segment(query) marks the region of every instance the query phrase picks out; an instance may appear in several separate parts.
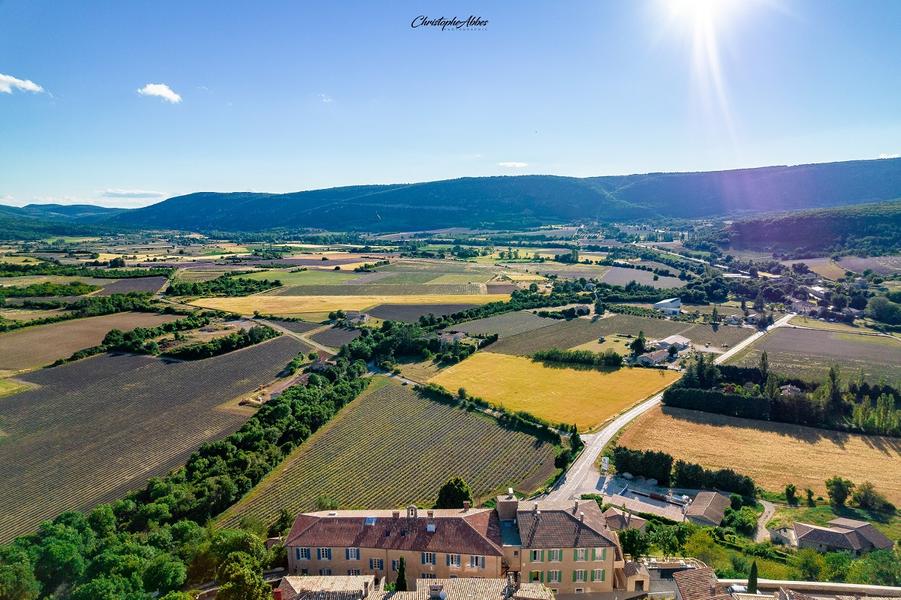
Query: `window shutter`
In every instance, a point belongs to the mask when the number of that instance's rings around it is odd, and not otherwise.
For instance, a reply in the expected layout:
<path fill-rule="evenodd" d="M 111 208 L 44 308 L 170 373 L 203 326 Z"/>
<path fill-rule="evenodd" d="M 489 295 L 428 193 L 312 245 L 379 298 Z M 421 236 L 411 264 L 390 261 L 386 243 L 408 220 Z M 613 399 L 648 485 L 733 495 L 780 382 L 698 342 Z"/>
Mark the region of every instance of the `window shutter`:
<path fill-rule="evenodd" d="M 544 562 L 545 560 L 545 550 L 542 549 L 541 552 L 541 562 Z"/>
<path fill-rule="evenodd" d="M 540 573 L 540 580 L 543 584 L 545 580 L 545 573 L 546 572 L 542 571 Z"/>
<path fill-rule="evenodd" d="M 575 548 L 573 550 L 573 560 L 576 561 L 578 560 L 578 550 L 579 549 Z"/>
<path fill-rule="evenodd" d="M 592 570 L 590 579 L 591 581 L 595 581 L 595 570 Z"/>
<path fill-rule="evenodd" d="M 321 548 L 317 548 L 317 560 L 321 560 L 322 558 L 322 550 Z"/>
<path fill-rule="evenodd" d="M 605 581 L 605 577 L 606 571 L 602 569 L 600 575 L 601 575 L 600 580 L 601 582 Z"/>
<path fill-rule="evenodd" d="M 572 573 L 572 581 L 575 582 L 576 582 L 576 570 L 573 570 Z"/>
<path fill-rule="evenodd" d="M 602 560 L 606 560 L 607 558 L 607 549 L 605 546 L 602 551 Z"/>

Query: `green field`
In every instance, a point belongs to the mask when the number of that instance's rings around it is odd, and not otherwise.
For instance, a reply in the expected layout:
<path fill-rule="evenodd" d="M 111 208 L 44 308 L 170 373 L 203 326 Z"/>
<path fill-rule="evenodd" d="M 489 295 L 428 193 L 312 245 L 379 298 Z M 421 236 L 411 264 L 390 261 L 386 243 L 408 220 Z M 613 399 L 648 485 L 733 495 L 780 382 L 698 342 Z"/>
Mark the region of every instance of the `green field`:
<path fill-rule="evenodd" d="M 542 486 L 554 472 L 554 447 L 529 435 L 504 429 L 489 417 L 431 401 L 421 397 L 410 388 L 378 377 L 366 392 L 346 407 L 325 426 L 299 447 L 243 500 L 225 513 L 219 522 L 231 526 L 247 514 L 271 523 L 283 508 L 294 513 L 315 508 L 318 497 L 326 495 L 336 500 L 341 508 L 389 508 L 414 503 L 432 506 L 441 485 L 451 477 L 460 476 L 469 484 L 475 497 L 483 498 L 509 486 L 527 492 Z"/>
<path fill-rule="evenodd" d="M 284 286 L 326 285 L 339 284 L 357 278 L 359 273 L 315 270 L 294 271 L 278 269 L 263 271 L 242 275 L 242 278 L 257 280 L 280 280 Z"/>

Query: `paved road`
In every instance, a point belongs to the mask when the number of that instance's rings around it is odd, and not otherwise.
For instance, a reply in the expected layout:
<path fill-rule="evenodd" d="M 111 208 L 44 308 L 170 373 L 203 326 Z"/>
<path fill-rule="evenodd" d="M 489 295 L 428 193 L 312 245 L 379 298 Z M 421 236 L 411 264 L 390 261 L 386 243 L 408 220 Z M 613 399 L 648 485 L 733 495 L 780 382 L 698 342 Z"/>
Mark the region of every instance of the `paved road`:
<path fill-rule="evenodd" d="M 761 500 L 764 510 L 760 517 L 758 518 L 757 525 L 755 532 L 755 542 L 759 543 L 767 541 L 770 541 L 770 534 L 766 528 L 766 524 L 774 516 L 776 508 L 774 504 L 768 501 Z"/>
<path fill-rule="evenodd" d="M 618 432 L 634 419 L 655 407 L 660 403 L 663 393 L 661 392 L 642 402 L 620 415 L 596 433 L 582 435 L 585 446 L 581 454 L 573 463 L 567 472 L 547 495 L 548 500 L 564 501 L 579 497 L 585 493 L 599 493 L 604 483 L 597 465 L 598 458 L 604 447 L 616 436 Z M 766 331 L 759 331 L 713 359 L 716 364 L 721 364 L 763 336 Z M 767 331 L 786 325 L 794 314 L 790 313 L 777 320 Z"/>
<path fill-rule="evenodd" d="M 333 348 L 317 343 L 308 336 L 328 329 L 330 326 L 328 325 L 302 333 L 292 331 L 274 322 L 261 318 L 248 317 L 256 322 L 260 323 L 298 340 L 316 349 L 332 355 L 336 354 L 337 350 Z"/>

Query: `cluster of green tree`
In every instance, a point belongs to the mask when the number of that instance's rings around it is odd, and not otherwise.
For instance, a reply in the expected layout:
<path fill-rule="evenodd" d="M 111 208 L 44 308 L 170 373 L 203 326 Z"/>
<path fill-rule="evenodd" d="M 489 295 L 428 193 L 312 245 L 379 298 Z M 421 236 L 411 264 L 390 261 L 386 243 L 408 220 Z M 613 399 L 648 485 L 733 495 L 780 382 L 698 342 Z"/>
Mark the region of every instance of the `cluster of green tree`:
<path fill-rule="evenodd" d="M 624 357 L 612 350 L 607 350 L 603 352 L 593 352 L 589 350 L 563 350 L 555 348 L 545 350 L 541 350 L 533 354 L 532 359 L 539 361 L 543 361 L 570 364 L 584 365 L 595 367 L 612 367 L 617 368 L 622 366 Z"/>
<path fill-rule="evenodd" d="M 212 280 L 200 282 L 173 282 L 166 290 L 166 295 L 179 296 L 244 296 L 282 286 L 281 280 L 256 280 L 224 275 Z"/>
<path fill-rule="evenodd" d="M 668 319 L 676 321 L 693 322 L 697 320 L 696 316 L 690 314 L 684 313 L 668 316 L 656 310 L 639 306 L 627 304 L 601 304 L 602 309 L 610 312 L 656 319 Z"/>
<path fill-rule="evenodd" d="M 825 254 L 856 254 L 866 256 L 896 253 L 901 247 L 901 200 L 793 213 L 780 216 L 733 222 L 726 231 L 733 247 L 777 251 L 788 257 L 801 258 Z"/>
<path fill-rule="evenodd" d="M 207 443 L 190 456 L 186 465 L 162 477 L 151 479 L 147 486 L 112 504 L 99 506 L 88 514 L 66 513 L 41 525 L 37 532 L 0 547 L 0 597 L 18 600 L 32 600 L 39 597 L 63 597 L 75 600 L 150 600 L 155 597 L 178 600 L 194 597 L 177 591 L 188 582 L 203 582 L 215 577 L 221 586 L 218 596 L 227 600 L 270 598 L 271 590 L 262 577 L 262 567 L 284 564 L 284 549 L 267 553 L 259 536 L 242 530 L 212 530 L 204 525 L 247 492 L 299 445 L 365 388 L 366 365 L 338 359 L 335 366 L 320 374 L 311 374 L 306 385 L 289 387 L 283 394 L 264 405 L 236 432 L 219 441 Z"/>
<path fill-rule="evenodd" d="M 191 344 L 179 347 L 163 353 L 167 356 L 184 360 L 198 360 L 220 355 L 257 344 L 280 335 L 278 331 L 264 325 L 256 325 L 248 329 L 242 329 L 234 333 L 204 342 Z"/>
<path fill-rule="evenodd" d="M 715 272 L 690 280 L 684 287 L 677 289 L 673 294 L 681 299 L 684 303 L 699 304 L 705 304 L 709 302 L 725 302 L 728 298 L 730 287 L 729 283 L 718 273 Z"/>
<path fill-rule="evenodd" d="M 769 370 L 767 353 L 763 352 L 757 368 L 744 368 L 732 366 L 718 366 L 702 355 L 689 364 L 682 379 L 664 392 L 662 401 L 664 405 L 738 417 L 788 423 L 846 431 L 895 436 L 901 435 L 901 411 L 897 407 L 900 395 L 893 387 L 886 385 L 873 386 L 859 382 L 843 387 L 838 369 L 831 366 L 825 383 L 813 384 L 797 380 L 787 380 Z M 786 384 L 798 389 L 783 389 Z"/>
<path fill-rule="evenodd" d="M 209 324 L 211 317 L 214 313 L 196 313 L 180 319 L 150 328 L 138 327 L 126 332 L 116 329 L 109 331 L 104 338 L 100 347 L 102 351 L 119 351 L 123 352 L 157 354 L 160 348 L 152 339 L 166 334 L 200 328 Z"/>
<path fill-rule="evenodd" d="M 869 300 L 866 306 L 866 314 L 871 318 L 882 323 L 893 326 L 901 325 L 901 303 L 897 300 L 893 300 L 886 296 L 875 296 Z"/>
<path fill-rule="evenodd" d="M 64 284 L 48 282 L 42 283 L 37 283 L 25 286 L 4 286 L 0 287 L 0 304 L 1 306 L 4 298 L 13 297 L 44 297 L 77 296 L 83 295 L 100 289 L 98 286 L 76 281 Z"/>
<path fill-rule="evenodd" d="M 626 472 L 657 480 L 660 485 L 667 487 L 671 485 L 675 487 L 698 489 L 716 489 L 737 494 L 750 499 L 755 496 L 756 490 L 753 480 L 730 469 L 710 470 L 696 464 L 680 460 L 674 461 L 673 457 L 666 452 L 634 450 L 617 446 L 613 451 L 613 461 L 618 472 Z"/>
<path fill-rule="evenodd" d="M 35 275 L 52 275 L 115 279 L 134 278 L 156 276 L 169 277 L 173 270 L 169 268 L 150 268 L 116 269 L 87 268 L 75 265 L 64 265 L 52 262 L 42 262 L 38 263 L 16 264 L 0 263 L 0 277 L 11 277 Z"/>
<path fill-rule="evenodd" d="M 554 256 L 554 260 L 561 263 L 568 264 L 575 264 L 580 262 L 579 254 L 579 250 L 573 247 L 568 253 L 562 254 L 557 254 Z"/>
<path fill-rule="evenodd" d="M 374 271 L 377 267 L 386 265 L 391 262 L 387 260 L 381 260 L 374 263 L 365 263 L 362 265 L 354 268 L 354 272 L 370 272 Z"/>

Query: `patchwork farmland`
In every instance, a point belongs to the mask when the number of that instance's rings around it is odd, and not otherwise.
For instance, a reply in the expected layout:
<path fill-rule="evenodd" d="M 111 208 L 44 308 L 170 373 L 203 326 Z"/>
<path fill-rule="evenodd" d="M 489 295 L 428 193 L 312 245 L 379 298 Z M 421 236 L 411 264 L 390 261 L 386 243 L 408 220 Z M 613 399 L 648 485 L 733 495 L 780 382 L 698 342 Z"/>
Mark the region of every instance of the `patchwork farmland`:
<path fill-rule="evenodd" d="M 143 486 L 147 478 L 162 474 L 178 465 L 202 443 L 223 436 L 239 428 L 247 417 L 246 411 L 220 406 L 271 381 L 304 346 L 286 335 L 258 345 L 210 359 L 171 363 L 147 356 L 103 355 L 30 374 L 20 378 L 38 388 L 7 396 L 0 403 L 0 418 L 5 436 L 0 447 L 0 543 L 32 530 L 40 521 L 70 509 L 81 510 L 122 496 L 129 490 Z"/>
<path fill-rule="evenodd" d="M 322 429 L 294 451 L 291 456 L 244 499 L 220 519 L 222 524 L 233 525 L 246 515 L 256 517 L 268 523 L 275 520 L 282 509 L 297 512 L 314 509 L 319 496 L 334 498 L 342 508 L 363 507 L 399 507 L 410 503 L 433 504 L 441 485 L 449 478 L 459 476 L 469 483 L 475 497 L 483 497 L 510 486 L 527 491 L 540 487 L 554 472 L 555 447 L 526 434 L 504 429 L 489 417 L 431 401 L 420 396 L 412 389 L 382 378 L 376 378 L 366 392 L 346 407 Z"/>
<path fill-rule="evenodd" d="M 901 378 L 901 341 L 893 337 L 803 329 L 780 328 L 771 332 L 731 359 L 728 363 L 746 366 L 757 365 L 761 352 L 766 351 L 771 369 L 790 376 L 813 380 L 823 379 L 831 365 L 837 365 L 846 378 L 856 377 L 858 372 L 862 372 L 865 378 L 874 382 L 882 380 L 895 385 Z"/>
<path fill-rule="evenodd" d="M 59 359 L 68 357 L 76 351 L 100 344 L 107 333 L 112 329 L 129 330 L 139 327 L 151 327 L 175 320 L 178 316 L 149 313 L 119 313 L 110 315 L 83 318 L 44 325 L 35 326 L 0 334 L 0 373 L 9 373 L 45 366 Z"/>
<path fill-rule="evenodd" d="M 795 425 L 744 419 L 669 407 L 655 409 L 638 418 L 619 438 L 619 445 L 636 449 L 665 451 L 677 458 L 698 463 L 711 468 L 730 468 L 752 477 L 759 486 L 771 491 L 781 491 L 787 483 L 794 483 L 800 491 L 808 487 L 820 495 L 826 495 L 824 481 L 837 474 L 859 483 L 870 481 L 894 503 L 901 502 L 901 481 L 898 477 L 898 466 L 901 462 L 901 440 L 895 438 L 850 434 Z"/>
<path fill-rule="evenodd" d="M 496 333 L 501 339 L 557 324 L 559 321 L 538 316 L 529 311 L 520 311 L 483 318 L 452 326 L 450 330 L 463 332 L 472 335 L 488 335 Z"/>
<path fill-rule="evenodd" d="M 633 404 L 662 390 L 680 377 L 679 373 L 669 370 L 634 368 L 623 368 L 612 370 L 551 366 L 523 357 L 480 351 L 459 363 L 441 371 L 429 381 L 453 391 L 463 388 L 470 394 L 512 411 L 525 411 L 553 423 L 575 424 L 583 431 L 591 429 Z"/>

